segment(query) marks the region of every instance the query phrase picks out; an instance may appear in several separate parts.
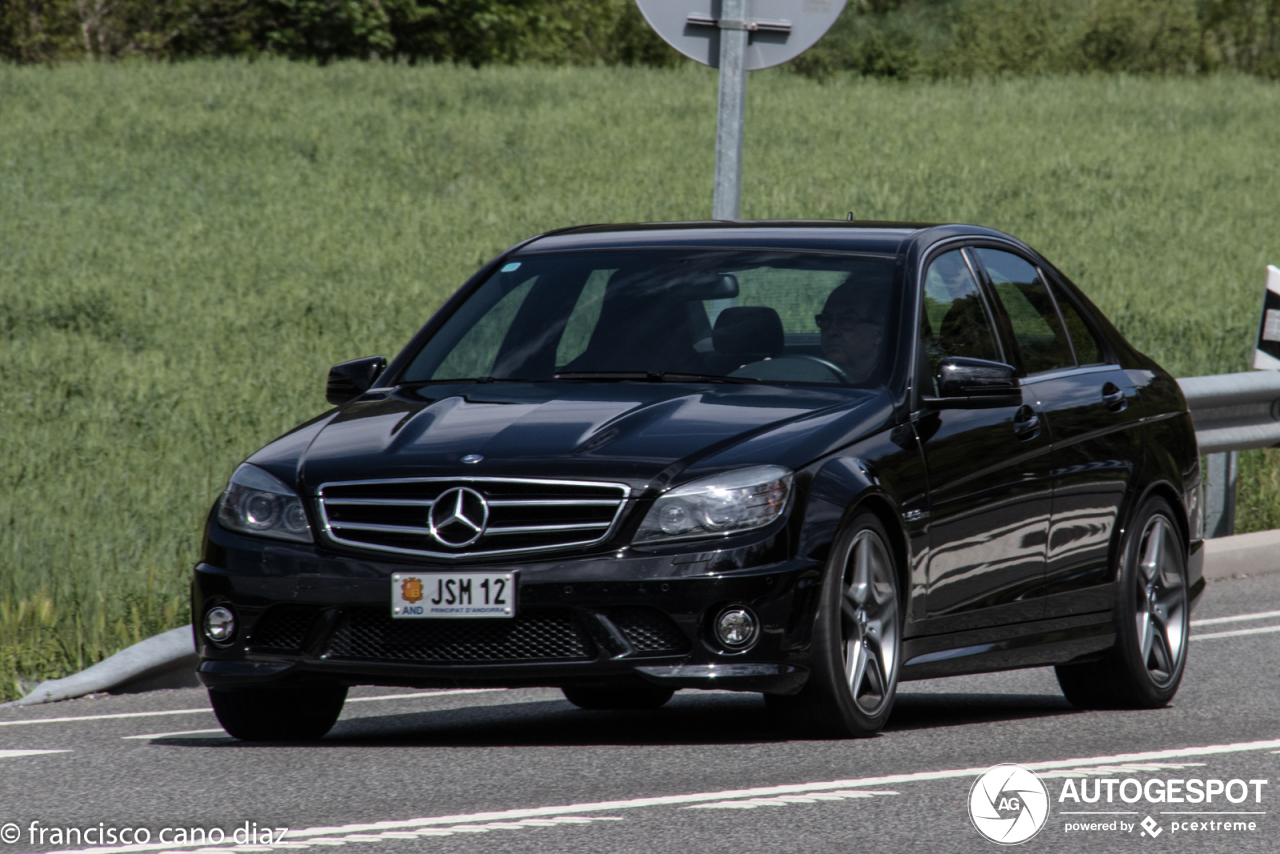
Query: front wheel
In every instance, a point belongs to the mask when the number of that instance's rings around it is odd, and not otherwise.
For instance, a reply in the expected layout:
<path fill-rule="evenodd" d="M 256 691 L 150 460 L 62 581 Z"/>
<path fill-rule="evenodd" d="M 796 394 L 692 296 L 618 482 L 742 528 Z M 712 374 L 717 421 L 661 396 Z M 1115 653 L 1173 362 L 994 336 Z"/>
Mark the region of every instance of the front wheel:
<path fill-rule="evenodd" d="M 1131 529 L 1139 535 L 1128 538 L 1122 552 L 1115 610 L 1117 642 L 1101 661 L 1056 667 L 1056 674 L 1067 700 L 1080 708 L 1157 708 L 1166 705 L 1175 695 L 1185 669 L 1189 631 L 1189 605 L 1186 549 L 1169 504 L 1161 498 L 1154 498 L 1143 507 Z"/>
<path fill-rule="evenodd" d="M 875 515 L 865 511 L 854 516 L 837 537 L 827 569 L 814 636 L 813 670 L 804 688 L 795 696 L 766 696 L 769 707 L 787 717 L 800 731 L 821 737 L 864 737 L 876 734 L 886 723 L 894 702 L 900 669 L 902 608 L 899 575 L 885 528 Z"/>
<path fill-rule="evenodd" d="M 335 723 L 344 705 L 347 692 L 346 686 L 316 685 L 229 690 L 209 688 L 209 696 L 216 716 L 226 731 L 235 738 L 246 741 L 311 741 L 323 737 Z"/>

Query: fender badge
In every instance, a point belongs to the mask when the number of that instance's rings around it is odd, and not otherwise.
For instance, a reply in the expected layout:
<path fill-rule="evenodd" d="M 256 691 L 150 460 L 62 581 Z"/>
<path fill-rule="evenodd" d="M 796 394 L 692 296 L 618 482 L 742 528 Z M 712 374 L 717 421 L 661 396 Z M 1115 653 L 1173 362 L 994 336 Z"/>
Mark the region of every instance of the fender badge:
<path fill-rule="evenodd" d="M 461 462 L 465 464 L 476 464 L 482 461 L 484 457 L 478 454 L 469 454 L 461 457 Z"/>

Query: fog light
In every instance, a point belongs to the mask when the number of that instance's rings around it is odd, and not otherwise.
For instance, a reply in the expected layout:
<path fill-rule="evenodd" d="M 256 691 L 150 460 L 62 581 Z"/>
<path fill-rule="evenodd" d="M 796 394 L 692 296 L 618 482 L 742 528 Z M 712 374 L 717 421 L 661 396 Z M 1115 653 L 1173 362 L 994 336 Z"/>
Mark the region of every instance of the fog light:
<path fill-rule="evenodd" d="M 741 651 L 752 645 L 755 641 L 759 632 L 758 621 L 750 611 L 741 607 L 730 607 L 721 612 L 715 621 L 715 630 L 718 641 L 727 649 L 733 651 Z"/>
<path fill-rule="evenodd" d="M 231 642 L 235 632 L 235 616 L 231 610 L 222 606 L 217 606 L 207 611 L 203 623 L 204 634 L 214 645 L 225 646 Z"/>

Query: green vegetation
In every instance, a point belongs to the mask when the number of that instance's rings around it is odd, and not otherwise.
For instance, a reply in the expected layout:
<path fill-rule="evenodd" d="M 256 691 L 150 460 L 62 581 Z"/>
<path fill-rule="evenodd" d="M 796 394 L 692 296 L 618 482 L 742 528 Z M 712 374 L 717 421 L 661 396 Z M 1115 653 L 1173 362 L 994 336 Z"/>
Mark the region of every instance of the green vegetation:
<path fill-rule="evenodd" d="M 187 581 L 207 510 L 237 462 L 277 434 L 322 410 L 326 367 L 345 358 L 396 351 L 444 298 L 486 259 L 515 241 L 543 230 L 583 222 L 700 218 L 710 211 L 716 78 L 708 69 L 563 69 L 221 62 L 0 68 L 0 693 L 13 698 L 20 682 L 65 675 L 143 637 L 186 621 Z M 1280 86 L 1242 75 L 1188 78 L 1066 77 L 991 82 L 895 83 L 840 77 L 825 85 L 779 71 L 750 78 L 744 216 L 969 221 L 1006 229 L 1041 249 L 1090 294 L 1134 342 L 1181 376 L 1247 369 L 1266 263 L 1280 261 L 1275 140 L 1280 138 Z M 1280 525 L 1280 487 L 1271 458 L 1246 454 L 1241 530 Z"/>
<path fill-rule="evenodd" d="M 456 62 L 474 65 L 523 63 L 673 66 L 687 62 L 646 26 L 633 0 L 165 0 L 8 0 L 0 5 L 0 59 L 18 63 L 48 63 L 86 58 L 112 60 L 276 55 L 325 63 L 338 59 Z M 788 69 L 824 79 L 839 71 L 901 79 L 1036 73 L 1122 72 L 1140 74 L 1190 74 L 1232 69 L 1271 78 L 1280 77 L 1280 0 L 850 0 L 832 32 Z"/>
<path fill-rule="evenodd" d="M 1095 72 L 1122 72 L 1138 74 L 1188 74 L 1233 69 L 1272 78 L 1280 76 L 1280 0 L 853 0 L 827 37 L 795 62 L 795 70 L 820 78 L 839 70 L 900 79 Z"/>

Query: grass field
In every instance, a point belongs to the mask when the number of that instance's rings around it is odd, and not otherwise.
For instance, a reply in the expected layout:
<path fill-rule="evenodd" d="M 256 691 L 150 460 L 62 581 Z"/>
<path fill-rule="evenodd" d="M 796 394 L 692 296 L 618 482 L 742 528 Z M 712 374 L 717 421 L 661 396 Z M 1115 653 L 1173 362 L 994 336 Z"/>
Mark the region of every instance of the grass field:
<path fill-rule="evenodd" d="M 200 63 L 0 69 L 0 697 L 12 698 L 33 680 L 64 675 L 145 636 L 187 621 L 186 588 L 206 511 L 237 462 L 291 425 L 323 410 L 324 371 L 337 360 L 394 351 L 481 262 L 518 239 L 558 226 L 585 222 L 700 218 L 709 214 L 716 78 L 707 70 L 398 67 L 386 64 Z M 1280 86 L 1242 77 L 1143 79 L 1112 77 L 898 84 L 842 79 L 823 85 L 789 74 L 765 71 L 750 78 L 743 216 L 970 221 L 1006 229 L 1038 247 L 1079 283 L 1135 343 L 1179 375 L 1245 370 L 1254 333 L 1265 264 L 1280 263 L 1280 175 L 1273 164 L 1280 133 Z M 1280 484 L 1272 456 L 1245 454 L 1240 530 L 1280 527 Z"/>

